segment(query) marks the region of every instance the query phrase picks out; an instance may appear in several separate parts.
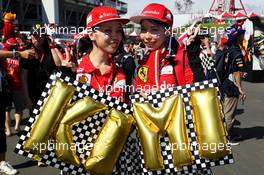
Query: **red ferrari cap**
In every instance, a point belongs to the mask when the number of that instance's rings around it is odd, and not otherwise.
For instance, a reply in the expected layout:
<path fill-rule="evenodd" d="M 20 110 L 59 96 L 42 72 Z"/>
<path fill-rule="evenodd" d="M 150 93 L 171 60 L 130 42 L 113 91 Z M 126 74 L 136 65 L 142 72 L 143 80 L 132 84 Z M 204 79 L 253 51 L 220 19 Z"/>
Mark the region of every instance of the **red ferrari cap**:
<path fill-rule="evenodd" d="M 142 20 L 147 19 L 151 19 L 163 22 L 169 25 L 170 26 L 172 26 L 173 22 L 173 16 L 170 10 L 163 5 L 161 4 L 156 3 L 152 3 L 148 5 L 143 9 L 143 10 L 140 15 L 131 17 L 130 20 L 136 23 L 140 23 Z"/>
<path fill-rule="evenodd" d="M 130 21 L 128 20 L 130 19 L 120 18 L 120 17 L 116 9 L 112 7 L 108 6 L 97 6 L 99 7 L 94 7 L 90 13 L 88 15 L 86 20 L 87 28 L 92 27 L 104 22 L 111 21 L 119 21 L 124 24 L 125 24 Z"/>

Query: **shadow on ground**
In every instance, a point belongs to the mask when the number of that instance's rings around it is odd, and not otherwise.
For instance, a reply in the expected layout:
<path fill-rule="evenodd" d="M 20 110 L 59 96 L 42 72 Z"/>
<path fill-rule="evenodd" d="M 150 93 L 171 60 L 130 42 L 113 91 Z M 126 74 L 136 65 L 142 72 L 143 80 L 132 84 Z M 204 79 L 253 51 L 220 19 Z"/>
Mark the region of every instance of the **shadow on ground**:
<path fill-rule="evenodd" d="M 243 135 L 242 136 L 242 140 L 257 139 L 255 140 L 263 139 L 264 137 L 264 127 L 260 126 L 254 126 L 256 127 L 244 128 L 234 128 L 235 133 Z"/>
<path fill-rule="evenodd" d="M 240 115 L 244 113 L 244 109 L 237 109 L 235 114 L 238 115 Z"/>
<path fill-rule="evenodd" d="M 29 168 L 27 167 L 37 166 L 37 161 L 34 161 L 30 160 L 25 162 L 24 162 L 20 164 L 19 164 L 12 166 L 16 169 Z"/>

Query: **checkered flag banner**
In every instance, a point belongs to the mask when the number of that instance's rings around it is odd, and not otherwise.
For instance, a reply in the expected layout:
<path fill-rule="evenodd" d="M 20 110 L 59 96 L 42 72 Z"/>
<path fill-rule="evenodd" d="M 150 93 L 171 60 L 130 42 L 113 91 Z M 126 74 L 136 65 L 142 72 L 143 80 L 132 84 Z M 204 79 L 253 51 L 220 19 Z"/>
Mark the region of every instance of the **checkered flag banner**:
<path fill-rule="evenodd" d="M 206 81 L 184 86 L 180 86 L 149 94 L 146 99 L 136 93 L 131 97 L 132 103 L 137 102 L 148 102 L 155 107 L 157 107 L 167 98 L 178 93 L 183 98 L 186 114 L 186 124 L 189 141 L 193 146 L 192 153 L 195 162 L 191 165 L 185 166 L 180 171 L 175 168 L 172 161 L 172 153 L 169 146 L 169 140 L 167 136 L 161 137 L 160 142 L 164 166 L 164 170 L 154 171 L 150 171 L 146 169 L 141 145 L 135 125 L 133 126 L 126 143 L 121 153 L 112 174 L 120 175 L 131 174 L 145 175 L 146 174 L 175 174 L 179 175 L 186 174 L 194 175 L 203 174 L 212 174 L 210 167 L 215 166 L 233 163 L 232 153 L 218 160 L 209 160 L 200 158 L 196 145 L 197 145 L 197 136 L 194 127 L 192 106 L 190 104 L 190 92 L 198 90 L 217 87 L 217 79 Z M 72 127 L 73 141 L 76 145 L 86 145 L 90 143 L 95 143 L 102 128 L 107 116 L 112 108 L 127 114 L 133 114 L 133 109 L 130 105 L 123 103 L 92 88 L 76 81 L 60 73 L 56 73 L 55 75 L 52 75 L 46 86 L 36 107 L 33 111 L 34 115 L 30 117 L 28 122 L 15 148 L 15 152 L 19 154 L 33 159 L 34 155 L 23 148 L 24 143 L 30 136 L 30 132 L 32 129 L 33 123 L 37 120 L 44 103 L 50 94 L 52 86 L 54 86 L 57 80 L 60 80 L 69 85 L 74 86 L 76 90 L 73 97 L 72 102 L 76 101 L 84 97 L 88 96 L 99 102 L 108 106 L 108 109 L 95 114 L 76 124 Z M 38 160 L 48 165 L 72 174 L 89 174 L 85 169 L 83 165 L 85 161 L 91 154 L 91 150 L 77 150 L 76 153 L 81 161 L 81 165 L 78 166 L 60 161 L 57 157 L 54 149 L 48 149 L 48 151 L 42 156 Z"/>
<path fill-rule="evenodd" d="M 182 171 L 178 171 L 174 168 L 173 161 L 172 152 L 170 147 L 169 138 L 168 136 L 161 137 L 160 142 L 162 152 L 162 156 L 165 168 L 164 170 L 158 171 L 149 171 L 144 168 L 145 163 L 143 158 L 144 156 L 141 145 L 140 141 L 135 136 L 135 144 L 140 151 L 140 155 L 136 155 L 141 158 L 141 162 L 144 174 L 196 174 L 194 173 L 201 174 L 211 174 L 210 167 L 234 163 L 233 157 L 231 152 L 226 156 L 220 159 L 216 160 L 203 159 L 199 155 L 199 151 L 197 148 L 198 143 L 197 138 L 197 134 L 195 130 L 195 126 L 193 116 L 193 108 L 190 102 L 191 102 L 190 97 L 190 93 L 196 91 L 211 88 L 215 88 L 218 92 L 218 84 L 217 79 L 207 80 L 208 81 L 199 82 L 189 85 L 183 86 L 179 86 L 172 88 L 166 89 L 148 94 L 147 98 L 140 95 L 140 93 L 135 93 L 131 98 L 132 103 L 140 102 L 141 103 L 146 102 L 150 103 L 154 107 L 160 107 L 162 103 L 169 97 L 176 95 L 180 95 L 184 102 L 184 107 L 186 112 L 186 116 L 185 120 L 186 124 L 189 141 L 189 144 L 192 145 L 192 154 L 194 158 L 194 162 L 192 165 L 184 166 Z M 220 97 L 218 96 L 218 97 L 220 101 Z"/>
<path fill-rule="evenodd" d="M 213 58 L 214 57 L 206 57 L 200 56 L 201 63 L 203 68 L 205 69 L 203 70 L 209 70 L 214 69 L 214 63 L 215 65 Z"/>
<path fill-rule="evenodd" d="M 52 86 L 54 86 L 57 80 L 60 80 L 65 83 L 69 85 L 74 86 L 76 90 L 72 100 L 72 102 L 87 96 L 91 97 L 95 100 L 99 102 L 108 106 L 108 109 L 88 117 L 84 120 L 76 124 L 72 128 L 73 140 L 75 144 L 80 146 L 76 152 L 77 156 L 81 159 L 81 166 L 78 166 L 60 161 L 56 156 L 55 151 L 53 147 L 54 143 L 49 143 L 49 148 L 45 154 L 38 160 L 48 165 L 59 169 L 72 174 L 76 174 L 80 175 L 84 174 L 88 174 L 83 165 L 85 161 L 91 154 L 91 150 L 83 149 L 82 150 L 82 146 L 87 145 L 94 143 L 102 127 L 105 122 L 106 118 L 109 113 L 110 109 L 114 108 L 126 114 L 132 114 L 132 110 L 130 105 L 128 105 L 102 93 L 97 91 L 89 86 L 80 83 L 60 73 L 55 73 L 57 74 L 51 76 L 38 102 L 36 107 L 33 112 L 34 115 L 30 117 L 22 134 L 15 148 L 14 152 L 32 159 L 35 159 L 33 154 L 27 151 L 23 147 L 24 143 L 30 136 L 30 132 L 32 128 L 33 124 L 38 118 L 35 118 L 39 115 L 45 101 L 48 97 L 50 95 Z M 120 158 L 117 162 L 116 166 L 113 173 L 120 174 L 119 172 L 125 172 L 126 168 L 133 169 L 133 167 L 125 167 L 124 158 L 129 155 L 124 150 L 121 154 Z"/>

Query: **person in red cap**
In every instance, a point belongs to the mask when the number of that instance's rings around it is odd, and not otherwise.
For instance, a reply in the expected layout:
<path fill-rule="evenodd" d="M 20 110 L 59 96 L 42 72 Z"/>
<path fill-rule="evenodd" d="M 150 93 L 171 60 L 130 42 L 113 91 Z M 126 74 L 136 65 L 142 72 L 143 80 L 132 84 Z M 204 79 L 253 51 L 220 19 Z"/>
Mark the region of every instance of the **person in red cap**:
<path fill-rule="evenodd" d="M 3 75 L 5 74 L 5 72 L 2 66 L 2 62 L 9 58 L 13 56 L 19 56 L 23 58 L 28 58 L 35 53 L 31 50 L 26 50 L 21 52 L 17 52 L 7 51 L 0 50 L 0 141 L 1 139 L 0 146 L 0 172 L 6 174 L 17 174 L 18 172 L 17 170 L 12 167 L 8 161 L 6 161 L 7 143 L 6 135 L 5 130 L 5 111 L 7 98 L 8 98 L 6 94 L 7 88 L 5 78 Z"/>
<path fill-rule="evenodd" d="M 97 6 L 99 7 L 94 7 L 87 17 L 87 29 L 88 35 L 92 43 L 92 48 L 89 49 L 88 54 L 84 55 L 77 68 L 77 80 L 82 83 L 89 85 L 98 91 L 103 92 L 120 100 L 124 102 L 126 81 L 124 71 L 120 68 L 115 65 L 112 58 L 113 54 L 117 51 L 124 36 L 122 25 L 127 23 L 130 20 L 120 18 L 116 9 L 108 6 Z"/>
<path fill-rule="evenodd" d="M 186 53 L 185 55 L 185 46 L 182 41 L 178 42 L 174 39 L 174 44 L 179 46 L 174 48 L 167 47 L 173 45 L 173 39 L 170 35 L 171 28 L 173 23 L 173 16 L 170 10 L 163 5 L 155 3 L 151 3 L 144 8 L 140 15 L 131 17 L 130 20 L 136 23 L 141 24 L 141 30 L 140 37 L 145 45 L 147 51 L 144 58 L 138 62 L 140 65 L 137 70 L 137 76 L 135 82 L 136 89 L 145 92 L 158 90 L 164 88 L 168 88 L 173 86 L 189 84 L 193 83 L 193 74 L 191 69 L 188 63 L 188 58 Z M 172 56 L 171 51 L 178 54 Z"/>
<path fill-rule="evenodd" d="M 6 109 L 6 134 L 7 136 L 11 136 L 10 122 L 10 117 L 11 119 L 10 113 L 12 106 L 12 102 L 14 102 L 15 110 L 15 115 L 14 113 L 15 121 L 15 130 L 20 133 L 20 124 L 22 115 L 25 108 L 30 107 L 31 101 L 30 101 L 28 96 L 26 96 L 26 90 L 23 85 L 21 68 L 20 63 L 20 57 L 18 56 L 14 56 L 12 57 L 6 58 L 3 65 L 6 75 L 6 79 L 8 83 L 8 87 L 11 93 L 10 94 L 9 105 Z M 14 52 L 19 50 L 19 38 L 9 38 L 4 45 L 4 50 L 9 51 L 14 51 Z"/>

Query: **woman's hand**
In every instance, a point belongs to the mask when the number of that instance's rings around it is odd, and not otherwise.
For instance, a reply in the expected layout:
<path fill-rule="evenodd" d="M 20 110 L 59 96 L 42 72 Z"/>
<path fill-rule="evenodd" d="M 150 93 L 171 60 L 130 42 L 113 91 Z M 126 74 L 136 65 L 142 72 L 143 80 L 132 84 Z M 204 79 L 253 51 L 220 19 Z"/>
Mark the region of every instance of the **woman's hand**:
<path fill-rule="evenodd" d="M 34 57 L 35 55 L 35 50 L 33 49 L 28 49 L 30 50 L 26 50 L 19 52 L 19 53 L 21 57 L 27 59 L 31 57 Z"/>
<path fill-rule="evenodd" d="M 189 46 L 193 41 L 194 43 L 195 39 L 197 36 L 200 30 L 201 24 L 200 24 L 197 26 L 196 27 L 197 22 L 193 23 L 187 30 L 188 40 L 187 38 L 186 46 Z"/>

